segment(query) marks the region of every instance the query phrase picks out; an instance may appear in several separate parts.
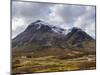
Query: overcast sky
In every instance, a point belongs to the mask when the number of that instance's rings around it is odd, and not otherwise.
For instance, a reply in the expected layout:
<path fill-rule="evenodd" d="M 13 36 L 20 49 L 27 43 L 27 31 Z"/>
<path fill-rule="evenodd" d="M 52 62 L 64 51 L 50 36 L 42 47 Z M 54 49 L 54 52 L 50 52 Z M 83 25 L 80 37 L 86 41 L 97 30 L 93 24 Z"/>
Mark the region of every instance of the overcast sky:
<path fill-rule="evenodd" d="M 39 19 L 40 19 L 51 24 L 52 25 L 56 25 L 54 26 L 60 27 L 65 29 L 69 29 L 73 27 L 77 27 L 81 28 L 94 38 L 95 38 L 95 14 L 96 14 L 95 10 L 95 6 L 88 6 L 74 5 L 62 4 L 58 4 L 42 3 L 26 2 L 13 1 L 12 4 L 12 37 L 14 37 L 18 35 L 19 33 L 23 32 L 28 25 L 33 22 Z"/>

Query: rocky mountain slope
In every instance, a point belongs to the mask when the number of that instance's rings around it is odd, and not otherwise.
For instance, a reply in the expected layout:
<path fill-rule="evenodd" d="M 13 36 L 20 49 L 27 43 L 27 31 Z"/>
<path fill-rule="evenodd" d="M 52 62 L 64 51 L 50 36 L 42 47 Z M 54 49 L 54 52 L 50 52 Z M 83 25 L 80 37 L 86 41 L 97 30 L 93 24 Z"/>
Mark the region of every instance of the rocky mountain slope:
<path fill-rule="evenodd" d="M 25 54 L 29 55 L 32 54 L 34 56 L 46 56 L 53 55 L 57 56 L 62 55 L 72 55 L 76 53 L 76 54 L 80 53 L 78 54 L 95 54 L 95 41 L 91 36 L 81 29 L 79 28 L 73 27 L 69 33 L 68 34 L 64 34 L 66 30 L 61 28 L 50 25 L 49 24 L 44 22 L 40 20 L 38 20 L 32 23 L 21 33 L 13 39 L 12 40 L 12 50 L 13 54 L 20 54 L 25 55 Z"/>

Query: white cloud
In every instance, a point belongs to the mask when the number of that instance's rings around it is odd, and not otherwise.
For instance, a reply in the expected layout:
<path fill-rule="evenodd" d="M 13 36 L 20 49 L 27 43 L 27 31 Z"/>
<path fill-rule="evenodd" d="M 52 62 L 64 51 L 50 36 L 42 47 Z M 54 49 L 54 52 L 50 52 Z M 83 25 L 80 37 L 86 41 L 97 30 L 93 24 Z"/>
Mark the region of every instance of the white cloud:
<path fill-rule="evenodd" d="M 85 13 L 81 16 L 80 15 L 76 21 L 75 21 L 73 25 L 76 27 L 78 27 L 84 30 L 90 35 L 94 38 L 95 38 L 95 24 L 96 26 L 95 20 L 95 16 L 96 12 L 95 11 L 95 7 L 91 6 L 87 6 L 86 9 L 87 9 Z"/>
<path fill-rule="evenodd" d="M 24 26 L 25 25 L 25 21 L 21 18 L 16 18 L 12 19 L 12 30 L 14 30 L 18 27 L 20 26 Z"/>
<path fill-rule="evenodd" d="M 95 35 L 95 7 L 93 6 L 88 6 L 74 5 L 58 4 L 45 3 L 41 3 L 25 2 L 13 1 L 12 4 L 12 28 L 13 32 L 12 32 L 14 36 L 18 35 L 20 32 L 24 31 L 27 26 L 32 22 L 37 21 L 35 20 L 41 19 L 49 23 L 62 28 L 68 29 L 74 27 L 74 26 L 79 27 L 86 31 L 87 32 L 92 36 L 94 37 Z"/>
<path fill-rule="evenodd" d="M 94 39 L 95 37 L 95 23 L 93 23 L 89 25 L 86 27 L 86 31 L 89 35 L 90 33 L 90 37 L 91 35 Z"/>

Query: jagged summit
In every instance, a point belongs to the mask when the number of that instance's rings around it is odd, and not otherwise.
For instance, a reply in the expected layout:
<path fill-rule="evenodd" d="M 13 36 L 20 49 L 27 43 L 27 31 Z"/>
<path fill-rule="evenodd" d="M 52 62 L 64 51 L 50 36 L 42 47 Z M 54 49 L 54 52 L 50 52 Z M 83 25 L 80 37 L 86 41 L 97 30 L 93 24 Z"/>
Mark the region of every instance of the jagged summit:
<path fill-rule="evenodd" d="M 71 30 L 71 32 L 82 31 L 82 29 L 77 27 L 73 27 Z"/>
<path fill-rule="evenodd" d="M 35 22 L 42 22 L 42 20 L 38 20 Z"/>
<path fill-rule="evenodd" d="M 33 23 L 41 23 L 45 21 L 42 20 L 37 20 Z"/>
<path fill-rule="evenodd" d="M 35 25 L 33 24 L 38 25 L 48 25 L 50 24 L 42 20 L 37 20 L 30 24 L 31 25 Z"/>

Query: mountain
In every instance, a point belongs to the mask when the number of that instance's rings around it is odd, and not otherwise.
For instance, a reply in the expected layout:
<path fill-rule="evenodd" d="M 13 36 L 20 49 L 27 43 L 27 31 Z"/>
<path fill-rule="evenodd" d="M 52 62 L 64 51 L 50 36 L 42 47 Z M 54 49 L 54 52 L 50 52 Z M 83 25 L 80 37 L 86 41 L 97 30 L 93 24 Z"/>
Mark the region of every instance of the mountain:
<path fill-rule="evenodd" d="M 12 47 L 14 47 L 25 44 L 32 43 L 45 45 L 43 44 L 47 45 L 51 45 L 49 44 L 53 45 L 54 41 L 61 40 L 63 38 L 64 34 L 63 33 L 65 30 L 64 29 L 53 26 L 51 26 L 47 24 L 46 23 L 41 21 L 42 20 L 37 20 L 36 22 L 32 23 L 27 27 L 25 31 L 20 34 L 12 40 Z"/>
<path fill-rule="evenodd" d="M 28 54 L 32 53 L 33 56 L 46 56 L 53 55 L 57 56 L 62 55 L 67 55 L 69 53 L 74 54 L 76 54 L 72 52 L 74 51 L 75 53 L 75 51 L 81 53 L 95 53 L 95 40 L 84 31 L 82 29 L 74 27 L 72 29 L 69 33 L 65 35 L 64 32 L 65 34 L 65 29 L 64 29 L 50 25 L 41 20 L 38 20 L 32 23 L 21 33 L 13 39 L 12 40 L 12 50 L 15 55 L 18 54 Z"/>
<path fill-rule="evenodd" d="M 71 32 L 68 33 L 65 38 L 64 41 L 67 41 L 63 43 L 65 44 L 62 45 L 67 44 L 67 46 L 65 47 L 72 49 L 72 50 L 76 50 L 90 53 L 94 53 L 95 55 L 95 40 L 89 35 L 84 31 L 82 29 L 75 27 L 73 27 L 71 31 Z"/>

